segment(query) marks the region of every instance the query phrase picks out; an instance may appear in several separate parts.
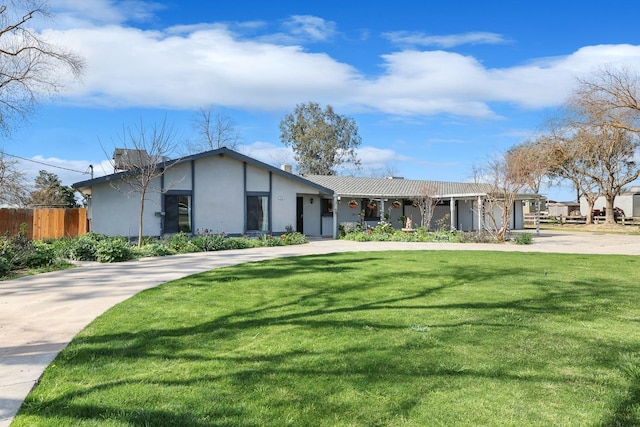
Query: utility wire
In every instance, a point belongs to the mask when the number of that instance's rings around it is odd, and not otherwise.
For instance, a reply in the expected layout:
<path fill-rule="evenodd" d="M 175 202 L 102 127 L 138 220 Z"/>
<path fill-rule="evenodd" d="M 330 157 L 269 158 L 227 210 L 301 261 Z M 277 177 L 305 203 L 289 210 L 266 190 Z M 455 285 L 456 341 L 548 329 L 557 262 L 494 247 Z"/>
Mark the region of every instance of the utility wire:
<path fill-rule="evenodd" d="M 39 164 L 54 168 L 65 170 L 78 173 L 85 174 L 93 174 L 89 170 L 81 171 L 73 169 L 55 165 L 31 159 L 26 158 L 19 156 L 7 153 L 8 152 L 0 152 L 3 156 L 4 155 L 16 158 L 22 160 Z M 89 169 L 92 167 L 88 168 Z"/>

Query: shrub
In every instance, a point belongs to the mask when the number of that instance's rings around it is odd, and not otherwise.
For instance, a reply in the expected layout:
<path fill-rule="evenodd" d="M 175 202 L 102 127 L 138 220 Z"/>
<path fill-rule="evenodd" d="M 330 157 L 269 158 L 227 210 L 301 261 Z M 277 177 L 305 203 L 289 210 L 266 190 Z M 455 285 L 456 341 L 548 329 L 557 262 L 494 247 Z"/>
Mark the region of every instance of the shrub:
<path fill-rule="evenodd" d="M 162 242 L 154 241 L 156 242 L 150 242 L 144 245 L 139 253 L 139 256 L 153 257 L 154 256 L 164 256 L 177 254 L 175 250 Z"/>
<path fill-rule="evenodd" d="M 186 253 L 202 251 L 193 243 L 190 236 L 183 232 L 180 232 L 170 236 L 166 240 L 166 244 L 172 249 L 178 253 Z"/>
<path fill-rule="evenodd" d="M 373 229 L 373 233 L 376 234 L 393 234 L 395 230 L 391 224 L 384 222 L 386 223 L 380 223 Z"/>
<path fill-rule="evenodd" d="M 533 238 L 531 234 L 529 233 L 523 233 L 516 235 L 515 240 L 515 244 L 526 245 L 530 244 L 533 242 Z"/>
<path fill-rule="evenodd" d="M 35 241 L 31 243 L 29 250 L 24 251 L 19 263 L 20 266 L 28 268 L 33 268 L 42 267 L 54 264 L 57 258 L 55 250 L 52 245 L 39 241 Z"/>
<path fill-rule="evenodd" d="M 224 239 L 224 250 L 240 249 L 244 249 L 254 247 L 257 245 L 250 239 L 242 237 L 233 237 Z"/>
<path fill-rule="evenodd" d="M 487 232 L 483 231 L 476 232 L 462 232 L 458 234 L 460 243 L 496 243 L 495 237 L 491 234 Z"/>
<path fill-rule="evenodd" d="M 263 234 L 265 235 L 261 235 L 258 239 L 259 246 L 270 247 L 278 246 L 282 246 L 285 244 L 284 243 L 281 238 L 275 238 L 268 234 Z"/>
<path fill-rule="evenodd" d="M 309 243 L 305 235 L 301 233 L 297 232 L 293 232 L 289 233 L 285 233 L 280 237 L 285 245 L 293 245 Z"/>
<path fill-rule="evenodd" d="M 6 259 L 2 257 L 0 257 L 0 277 L 3 277 L 9 274 L 12 269 L 12 266 L 10 262 Z"/>
<path fill-rule="evenodd" d="M 96 253 L 96 260 L 103 263 L 120 262 L 133 259 L 133 249 L 129 241 L 122 238 L 114 238 L 102 240 L 98 243 Z"/>
<path fill-rule="evenodd" d="M 218 251 L 224 249 L 224 244 L 225 236 L 218 234 L 199 234 L 192 238 L 191 243 L 201 251 Z"/>
<path fill-rule="evenodd" d="M 78 261 L 95 261 L 97 257 L 97 251 L 99 242 L 104 241 L 107 237 L 107 236 L 92 232 L 87 233 L 87 234 L 76 239 L 70 240 L 69 247 L 67 250 L 67 258 Z"/>

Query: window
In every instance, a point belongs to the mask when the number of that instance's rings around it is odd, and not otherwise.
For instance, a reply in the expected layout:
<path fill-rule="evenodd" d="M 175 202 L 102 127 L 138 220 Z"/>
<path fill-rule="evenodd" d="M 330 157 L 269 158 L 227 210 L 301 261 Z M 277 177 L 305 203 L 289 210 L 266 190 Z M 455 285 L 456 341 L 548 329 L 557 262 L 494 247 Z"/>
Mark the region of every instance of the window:
<path fill-rule="evenodd" d="M 361 205 L 365 211 L 364 220 L 379 220 L 380 216 L 379 211 L 379 202 L 369 199 L 362 199 Z"/>
<path fill-rule="evenodd" d="M 164 225 L 164 233 L 176 233 L 180 232 L 191 233 L 191 195 L 180 195 L 166 194 L 164 197 L 165 208 Z"/>
<path fill-rule="evenodd" d="M 258 231 L 269 232 L 269 196 L 247 196 L 247 231 Z"/>
<path fill-rule="evenodd" d="M 333 214 L 333 200 L 331 199 L 321 199 L 321 210 L 322 216 L 332 216 Z"/>

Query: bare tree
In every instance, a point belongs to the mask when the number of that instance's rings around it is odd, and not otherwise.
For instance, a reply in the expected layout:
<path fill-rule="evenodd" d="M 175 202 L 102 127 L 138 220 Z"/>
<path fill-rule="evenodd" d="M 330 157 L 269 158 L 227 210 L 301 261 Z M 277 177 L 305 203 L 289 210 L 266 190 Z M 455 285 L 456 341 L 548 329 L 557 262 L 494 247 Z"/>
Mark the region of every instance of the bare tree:
<path fill-rule="evenodd" d="M 11 122 L 16 119 L 23 119 L 32 111 L 40 96 L 56 93 L 62 88 L 63 82 L 54 76 L 62 76 L 61 69 L 69 71 L 73 77 L 78 78 L 84 67 L 84 62 L 80 57 L 48 42 L 32 28 L 31 21 L 40 18 L 50 18 L 45 1 L 27 0 L 16 0 L 0 5 L 0 128 L 6 134 L 10 133 Z"/>
<path fill-rule="evenodd" d="M 597 158 L 591 156 L 594 143 L 588 134 L 581 132 L 573 133 L 573 131 L 555 128 L 544 142 L 549 152 L 549 170 L 548 175 L 551 180 L 566 180 L 572 182 L 578 193 L 578 202 L 581 196 L 587 201 L 586 224 L 593 224 L 593 208 L 600 194 L 599 179 L 593 178 L 600 175 L 597 166 Z"/>
<path fill-rule="evenodd" d="M 485 221 L 489 221 L 489 227 L 486 229 L 493 234 L 497 241 L 505 241 L 513 213 L 514 204 L 518 194 L 526 185 L 526 176 L 523 172 L 524 168 L 517 163 L 523 158 L 512 158 L 506 153 L 488 159 L 486 163 L 481 169 L 480 179 L 487 184 L 487 189 L 485 213 Z"/>
<path fill-rule="evenodd" d="M 439 201 L 438 194 L 438 187 L 436 183 L 432 182 L 428 182 L 421 185 L 418 190 L 418 194 L 412 198 L 412 203 L 420 210 L 421 226 L 425 227 L 428 231 L 430 228 L 430 224 L 433 217 L 435 208 Z"/>
<path fill-rule="evenodd" d="M 173 131 L 167 126 L 166 119 L 161 123 L 146 127 L 141 119 L 140 126 L 125 128 L 117 141 L 118 146 L 127 153 L 125 158 L 118 161 L 114 158 L 112 164 L 114 168 L 124 170 L 111 184 L 114 188 L 126 194 L 137 194 L 140 201 L 138 224 L 138 247 L 142 246 L 144 212 L 148 194 L 153 191 L 160 192 L 165 190 L 157 185 L 157 179 L 167 172 L 176 163 L 168 158 L 176 149 Z"/>
<path fill-rule="evenodd" d="M 517 173 L 523 180 L 526 186 L 536 197 L 536 233 L 540 234 L 540 189 L 543 182 L 549 171 L 550 165 L 550 151 L 548 145 L 544 143 L 544 139 L 534 139 L 513 147 L 506 153 L 506 161 L 513 165 L 513 167 L 521 169 Z"/>
<path fill-rule="evenodd" d="M 640 83 L 638 76 L 625 69 L 613 69 L 607 68 L 597 72 L 589 79 L 579 80 L 579 86 L 568 103 L 570 125 L 576 134 L 587 135 L 590 142 L 585 148 L 590 164 L 590 177 L 598 183 L 600 190 L 606 201 L 606 223 L 615 223 L 614 208 L 614 201 L 624 186 L 634 181 L 640 176 L 640 172 L 636 160 L 640 143 L 640 106 L 637 101 L 640 94 Z"/>
<path fill-rule="evenodd" d="M 21 207 L 25 206 L 29 195 L 27 190 L 28 188 L 26 176 L 22 169 L 20 168 L 17 160 L 7 158 L 4 153 L 0 152 L 0 204 L 4 205 Z"/>
<path fill-rule="evenodd" d="M 186 144 L 188 153 L 196 153 L 225 147 L 236 151 L 240 144 L 240 135 L 237 130 L 233 121 L 229 116 L 218 113 L 212 115 L 211 109 L 207 109 L 201 108 L 194 119 L 194 126 L 198 133 L 199 137 L 198 141 Z"/>

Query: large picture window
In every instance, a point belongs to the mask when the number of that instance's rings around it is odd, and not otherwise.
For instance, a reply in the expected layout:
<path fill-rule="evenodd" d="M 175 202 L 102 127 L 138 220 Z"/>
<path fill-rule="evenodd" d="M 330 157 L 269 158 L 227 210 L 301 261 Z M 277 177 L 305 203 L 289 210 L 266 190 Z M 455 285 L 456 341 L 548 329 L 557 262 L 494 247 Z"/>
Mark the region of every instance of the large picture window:
<path fill-rule="evenodd" d="M 263 195 L 256 196 L 252 195 L 247 197 L 247 231 L 256 231 L 269 232 L 269 196 Z"/>
<path fill-rule="evenodd" d="M 191 233 L 191 195 L 180 195 L 166 194 L 164 197 L 164 208 L 165 212 L 164 221 L 164 233 L 176 233 L 180 232 Z"/>

